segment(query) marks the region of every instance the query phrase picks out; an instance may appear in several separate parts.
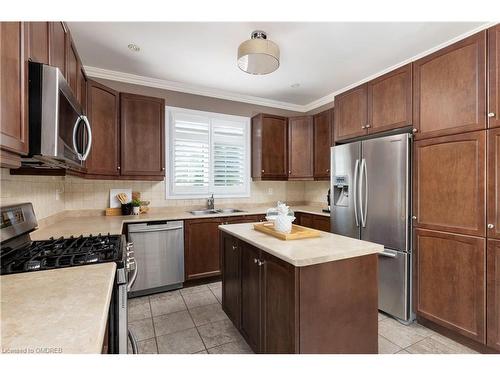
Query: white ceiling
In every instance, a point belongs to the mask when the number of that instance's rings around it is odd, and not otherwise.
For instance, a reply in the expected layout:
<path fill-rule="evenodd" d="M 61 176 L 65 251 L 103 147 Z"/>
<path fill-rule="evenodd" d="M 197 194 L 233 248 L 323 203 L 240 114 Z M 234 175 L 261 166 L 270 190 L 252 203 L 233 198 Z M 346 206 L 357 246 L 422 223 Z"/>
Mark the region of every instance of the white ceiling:
<path fill-rule="evenodd" d="M 192 92 L 261 104 L 267 102 L 283 108 L 307 110 L 331 100 L 331 94 L 460 36 L 482 27 L 485 23 L 477 22 L 398 23 L 384 22 L 281 23 L 253 22 L 225 23 L 194 22 L 70 22 L 69 26 L 82 60 L 91 75 L 120 80 L 139 81 L 144 77 L 157 86 Z M 266 76 L 252 76 L 239 70 L 236 63 L 237 48 L 256 28 L 268 32 L 268 38 L 279 44 L 281 55 L 281 64 L 278 70 Z M 126 47 L 130 43 L 134 43 L 141 47 L 140 53 L 133 52 Z M 301 84 L 298 88 L 289 87 L 295 83 Z M 120 73 L 126 73 L 143 77 L 137 77 Z"/>

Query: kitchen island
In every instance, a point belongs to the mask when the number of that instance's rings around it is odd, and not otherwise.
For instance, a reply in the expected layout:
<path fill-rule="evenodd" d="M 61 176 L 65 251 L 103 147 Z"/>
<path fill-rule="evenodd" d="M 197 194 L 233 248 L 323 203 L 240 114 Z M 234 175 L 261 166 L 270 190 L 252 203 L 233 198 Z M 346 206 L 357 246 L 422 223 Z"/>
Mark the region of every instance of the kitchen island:
<path fill-rule="evenodd" d="M 253 224 L 220 225 L 220 243 L 222 258 L 222 304 L 225 312 L 255 352 L 260 353 L 378 353 L 378 278 L 377 253 L 383 251 L 383 246 L 325 232 L 318 238 L 284 241 L 253 230 Z"/>

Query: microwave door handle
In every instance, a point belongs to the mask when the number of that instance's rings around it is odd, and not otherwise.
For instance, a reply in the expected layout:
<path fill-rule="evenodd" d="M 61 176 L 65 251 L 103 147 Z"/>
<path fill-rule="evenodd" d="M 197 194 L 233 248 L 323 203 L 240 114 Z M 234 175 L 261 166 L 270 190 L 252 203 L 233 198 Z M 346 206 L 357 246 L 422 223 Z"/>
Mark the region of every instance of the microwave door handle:
<path fill-rule="evenodd" d="M 83 122 L 84 122 L 87 132 L 88 136 L 88 140 L 87 147 L 81 159 L 83 161 L 85 161 L 87 158 L 90 152 L 92 144 L 92 133 L 91 129 L 87 116 L 83 115 L 81 116 L 80 117 Z"/>
<path fill-rule="evenodd" d="M 352 191 L 351 193 L 353 197 L 354 212 L 355 218 L 356 226 L 359 227 L 359 223 L 357 205 L 357 198 L 356 194 L 357 190 L 357 183 L 359 164 L 359 159 L 356 159 L 354 173 L 353 183 L 352 187 Z"/>
<path fill-rule="evenodd" d="M 78 125 L 82 119 L 81 120 L 81 116 L 78 116 L 75 122 L 73 129 L 73 149 L 77 156 L 79 160 L 83 160 L 82 159 L 83 156 L 78 152 L 77 143 L 77 133 Z"/>

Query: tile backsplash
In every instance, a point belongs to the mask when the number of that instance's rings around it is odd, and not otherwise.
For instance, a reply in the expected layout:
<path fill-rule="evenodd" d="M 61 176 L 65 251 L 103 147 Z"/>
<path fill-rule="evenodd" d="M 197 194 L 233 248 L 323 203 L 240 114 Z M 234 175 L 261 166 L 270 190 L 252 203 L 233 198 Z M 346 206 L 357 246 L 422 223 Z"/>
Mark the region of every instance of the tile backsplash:
<path fill-rule="evenodd" d="M 69 176 L 62 177 L 42 176 L 20 176 L 10 175 L 9 170 L 2 168 L 0 178 L 0 205 L 7 205 L 24 202 L 32 202 L 38 219 L 45 218 L 65 210 L 99 209 L 103 210 L 109 206 L 109 190 L 113 188 L 130 188 L 134 191 L 141 191 L 141 199 L 151 201 L 151 207 L 196 206 L 202 206 L 206 205 L 206 199 L 169 200 L 165 199 L 165 182 L 137 181 L 128 181 L 92 180 Z M 324 203 L 329 184 L 328 182 L 274 181 L 256 181 L 251 183 L 251 196 L 247 198 L 238 198 L 216 199 L 216 205 L 261 204 L 274 203 L 278 200 L 284 200 L 288 202 L 305 202 Z"/>
<path fill-rule="evenodd" d="M 65 209 L 65 177 L 41 176 L 15 176 L 10 174 L 8 169 L 1 168 L 0 181 L 0 204 L 3 206 L 26 202 L 32 202 L 34 207 L 36 218 L 41 219 L 53 215 Z"/>

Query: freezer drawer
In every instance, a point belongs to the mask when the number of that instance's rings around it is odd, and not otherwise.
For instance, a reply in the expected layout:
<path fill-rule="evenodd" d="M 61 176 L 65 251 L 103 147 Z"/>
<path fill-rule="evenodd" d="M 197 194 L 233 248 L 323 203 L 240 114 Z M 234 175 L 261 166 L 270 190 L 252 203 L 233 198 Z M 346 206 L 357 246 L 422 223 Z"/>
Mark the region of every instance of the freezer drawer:
<path fill-rule="evenodd" d="M 384 252 L 379 254 L 378 260 L 379 268 L 379 310 L 383 311 L 395 317 L 405 321 L 409 319 L 409 304 L 410 300 L 409 277 L 410 253 L 384 249 Z"/>
<path fill-rule="evenodd" d="M 129 238 L 134 244 L 135 259 L 138 272 L 136 281 L 131 290 L 131 296 L 141 295 L 178 288 L 182 286 L 184 279 L 184 233 L 182 221 L 173 221 L 165 223 L 149 225 L 148 223 L 128 225 Z"/>

